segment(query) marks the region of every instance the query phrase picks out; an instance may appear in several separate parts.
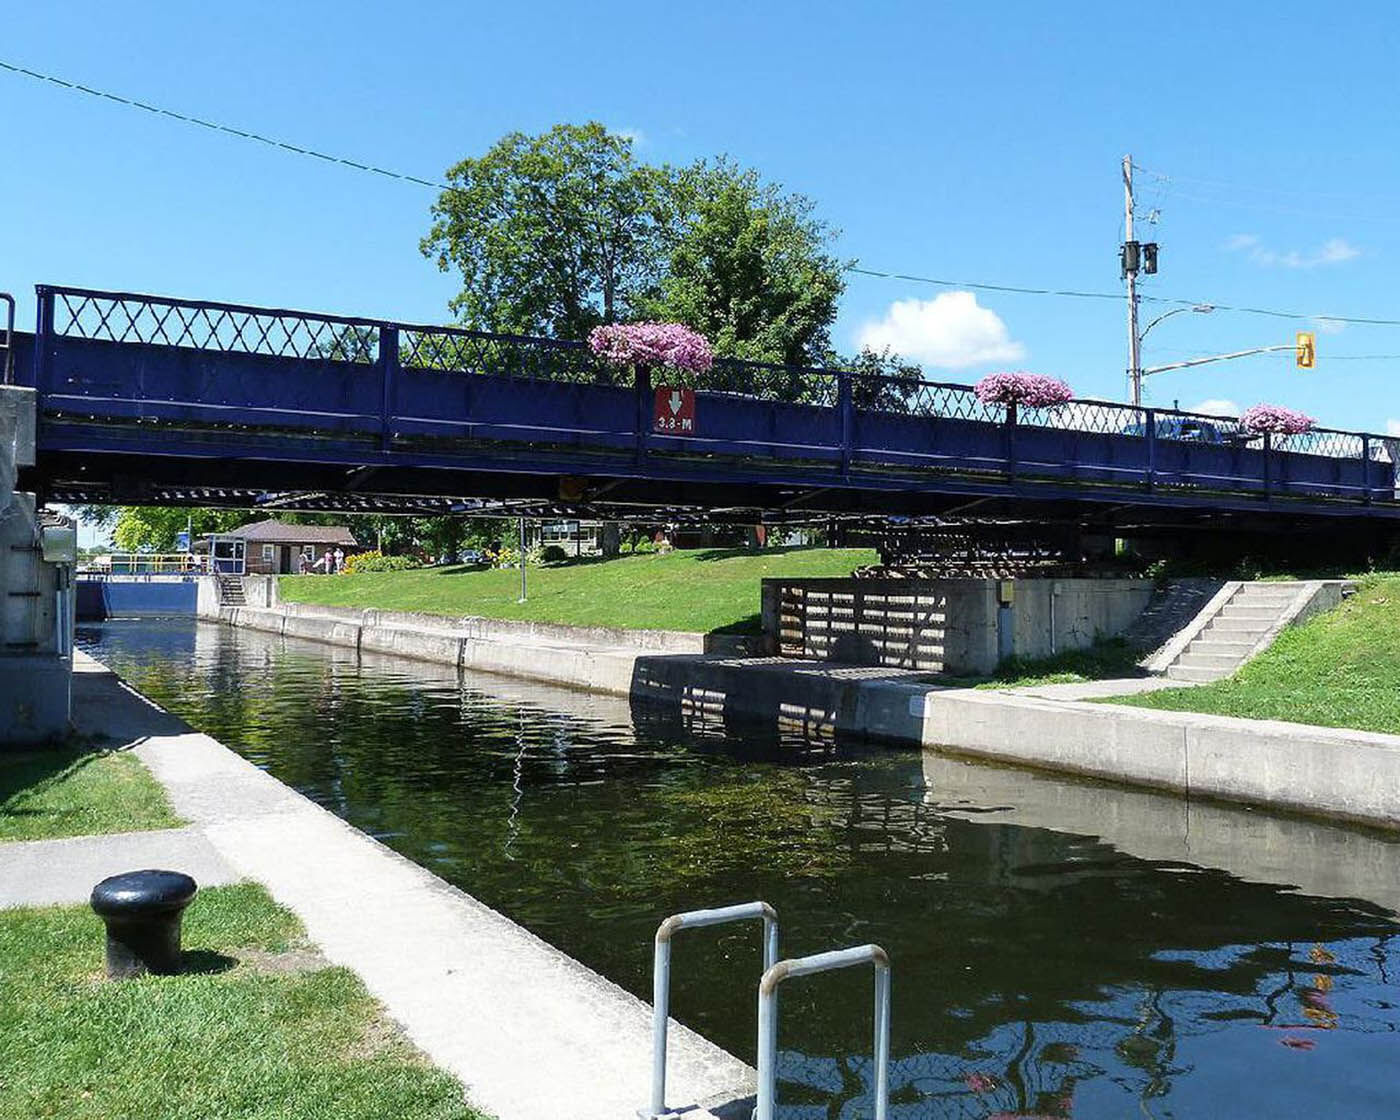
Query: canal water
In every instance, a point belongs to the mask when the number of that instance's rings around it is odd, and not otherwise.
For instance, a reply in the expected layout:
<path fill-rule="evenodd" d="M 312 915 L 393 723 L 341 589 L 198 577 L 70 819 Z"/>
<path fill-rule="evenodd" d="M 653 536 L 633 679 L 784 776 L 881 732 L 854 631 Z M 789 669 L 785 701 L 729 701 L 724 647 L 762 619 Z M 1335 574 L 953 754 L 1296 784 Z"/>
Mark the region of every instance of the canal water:
<path fill-rule="evenodd" d="M 785 956 L 872 941 L 887 947 L 893 962 L 894 1117 L 1372 1117 L 1400 1115 L 1400 925 L 1400 846 L 1382 836 L 903 751 L 821 741 L 579 693 L 181 620 L 81 625 L 78 643 L 149 696 L 337 814 L 499 910 L 641 997 L 649 999 L 652 932 L 671 911 L 763 898 L 780 911 Z M 856 973 L 790 981 L 783 989 L 780 1072 L 786 1120 L 867 1116 L 870 1080 L 870 976 Z M 681 933 L 675 947 L 673 1010 L 678 1018 L 752 1062 L 760 930 L 732 927 Z"/>

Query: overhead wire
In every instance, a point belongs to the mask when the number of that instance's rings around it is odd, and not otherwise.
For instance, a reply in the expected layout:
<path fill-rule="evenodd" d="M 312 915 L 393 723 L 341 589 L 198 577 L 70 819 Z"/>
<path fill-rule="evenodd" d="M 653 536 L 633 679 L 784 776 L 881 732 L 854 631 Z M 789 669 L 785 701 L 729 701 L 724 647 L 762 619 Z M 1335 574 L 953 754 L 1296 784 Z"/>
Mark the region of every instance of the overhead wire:
<path fill-rule="evenodd" d="M 442 182 L 329 153 L 245 129 L 213 121 L 93 87 L 0 59 L 1 70 L 130 108 L 316 160 L 394 180 L 443 191 L 455 189 Z M 852 274 L 949 288 L 1000 293 L 1094 300 L 1122 300 L 1122 293 L 964 281 L 875 269 L 852 264 L 845 269 Z M 1208 303 L 1213 310 L 1297 321 L 1321 320 L 1352 325 L 1400 327 L 1400 319 L 1299 312 L 1228 304 L 1213 300 L 1189 299 L 1142 294 L 1141 301 L 1168 306 L 1200 306 Z M 1155 176 L 1162 174 L 1138 168 Z"/>

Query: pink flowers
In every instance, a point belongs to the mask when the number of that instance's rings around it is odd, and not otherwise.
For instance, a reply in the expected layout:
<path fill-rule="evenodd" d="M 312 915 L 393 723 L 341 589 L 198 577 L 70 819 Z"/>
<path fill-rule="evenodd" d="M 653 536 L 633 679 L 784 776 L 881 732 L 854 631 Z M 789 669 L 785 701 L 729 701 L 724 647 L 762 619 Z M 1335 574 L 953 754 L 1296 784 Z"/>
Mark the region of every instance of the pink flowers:
<path fill-rule="evenodd" d="M 1259 404 L 1248 409 L 1241 418 L 1241 424 L 1246 430 L 1256 433 L 1271 433 L 1283 435 L 1297 435 L 1309 432 L 1315 425 L 1315 419 L 1303 413 L 1279 405 Z"/>
<path fill-rule="evenodd" d="M 1066 382 L 1043 375 L 1018 371 L 992 373 L 979 380 L 973 389 L 977 397 L 983 404 L 1019 404 L 1034 408 L 1052 407 L 1065 404 L 1073 398 L 1073 391 Z"/>
<path fill-rule="evenodd" d="M 596 327 L 590 332 L 588 343 L 593 352 L 606 361 L 620 365 L 666 365 L 677 369 L 703 373 L 710 369 L 714 359 L 710 344 L 704 336 L 678 323 L 642 322 L 629 324 L 609 324 Z"/>

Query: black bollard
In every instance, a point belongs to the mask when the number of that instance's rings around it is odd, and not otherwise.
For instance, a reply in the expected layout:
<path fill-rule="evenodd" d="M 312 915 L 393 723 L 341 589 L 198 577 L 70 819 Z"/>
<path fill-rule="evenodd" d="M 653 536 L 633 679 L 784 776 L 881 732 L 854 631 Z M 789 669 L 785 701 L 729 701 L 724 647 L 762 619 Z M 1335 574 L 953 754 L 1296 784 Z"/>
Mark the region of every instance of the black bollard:
<path fill-rule="evenodd" d="M 186 874 L 165 870 L 142 870 L 112 876 L 98 883 L 91 893 L 90 904 L 106 925 L 106 970 L 110 978 L 134 977 L 149 973 L 167 975 L 179 972 L 181 965 L 180 931 L 183 911 L 198 891 L 196 881 Z"/>

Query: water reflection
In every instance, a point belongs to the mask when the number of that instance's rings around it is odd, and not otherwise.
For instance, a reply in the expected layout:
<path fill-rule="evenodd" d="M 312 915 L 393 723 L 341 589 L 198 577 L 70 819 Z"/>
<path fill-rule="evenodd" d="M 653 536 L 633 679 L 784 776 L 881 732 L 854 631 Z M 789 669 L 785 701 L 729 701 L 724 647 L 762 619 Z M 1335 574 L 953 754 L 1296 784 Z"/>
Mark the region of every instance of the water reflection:
<path fill-rule="evenodd" d="M 670 711 L 505 679 L 459 675 L 444 668 L 189 623 L 126 622 L 82 629 L 80 643 L 158 701 L 348 819 L 645 998 L 649 993 L 650 937 L 661 914 L 759 896 L 779 907 L 788 954 L 874 939 L 894 958 L 895 1113 L 902 1117 L 1274 1115 L 1289 1110 L 1351 1117 L 1394 1113 L 1400 1094 L 1387 1074 L 1396 1039 L 1394 909 L 1400 902 L 1400 847 L 1381 836 L 918 754 L 759 732 L 715 731 Z M 852 974 L 797 981 L 784 988 L 784 1117 L 861 1116 L 870 1086 L 868 976 Z M 688 935 L 676 949 L 673 1006 L 678 1017 L 751 1060 L 758 940 L 741 927 Z"/>

